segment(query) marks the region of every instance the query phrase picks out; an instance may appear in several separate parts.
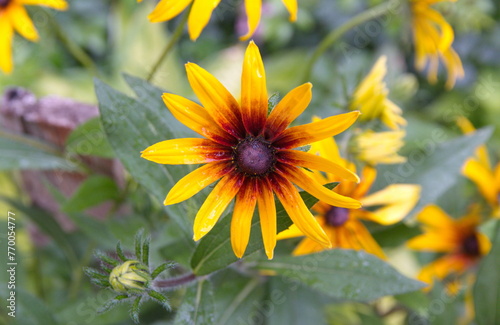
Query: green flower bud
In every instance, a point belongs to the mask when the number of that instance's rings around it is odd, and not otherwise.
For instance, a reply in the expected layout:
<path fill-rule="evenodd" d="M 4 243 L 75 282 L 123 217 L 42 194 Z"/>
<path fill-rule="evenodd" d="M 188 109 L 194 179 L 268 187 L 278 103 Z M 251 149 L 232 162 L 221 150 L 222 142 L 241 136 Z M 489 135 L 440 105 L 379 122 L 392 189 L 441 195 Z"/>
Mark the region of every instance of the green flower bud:
<path fill-rule="evenodd" d="M 109 282 L 114 290 L 118 292 L 124 293 L 130 290 L 138 290 L 142 291 L 149 286 L 149 284 L 152 279 L 148 269 L 145 265 L 135 260 L 129 260 L 120 265 L 116 266 L 111 272 L 109 278 Z"/>

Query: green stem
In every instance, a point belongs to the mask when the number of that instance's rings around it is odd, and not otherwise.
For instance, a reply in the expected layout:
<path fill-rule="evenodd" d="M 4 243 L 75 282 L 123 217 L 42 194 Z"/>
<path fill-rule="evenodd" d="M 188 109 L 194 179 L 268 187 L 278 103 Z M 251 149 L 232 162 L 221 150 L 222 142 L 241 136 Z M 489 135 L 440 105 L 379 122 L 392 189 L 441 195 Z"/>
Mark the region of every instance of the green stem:
<path fill-rule="evenodd" d="M 184 14 L 182 19 L 177 26 L 173 33 L 171 38 L 164 49 L 162 53 L 154 65 L 152 69 L 147 77 L 147 82 L 151 81 L 154 76 L 164 60 L 170 52 L 181 36 L 188 19 L 192 4 Z"/>
<path fill-rule="evenodd" d="M 323 54 L 330 47 L 341 37 L 348 31 L 357 26 L 368 21 L 379 17 L 393 10 L 398 2 L 397 0 L 395 1 L 388 1 L 377 6 L 371 8 L 353 17 L 348 21 L 339 27 L 331 31 L 321 42 L 316 48 L 311 57 L 307 63 L 303 80 L 305 82 L 309 81 L 313 68 L 316 62 Z"/>
<path fill-rule="evenodd" d="M 46 15 L 51 26 L 62 43 L 67 49 L 70 54 L 80 63 L 93 75 L 98 75 L 98 71 L 93 61 L 89 55 L 75 42 L 67 35 L 63 29 L 50 13 L 44 11 Z"/>

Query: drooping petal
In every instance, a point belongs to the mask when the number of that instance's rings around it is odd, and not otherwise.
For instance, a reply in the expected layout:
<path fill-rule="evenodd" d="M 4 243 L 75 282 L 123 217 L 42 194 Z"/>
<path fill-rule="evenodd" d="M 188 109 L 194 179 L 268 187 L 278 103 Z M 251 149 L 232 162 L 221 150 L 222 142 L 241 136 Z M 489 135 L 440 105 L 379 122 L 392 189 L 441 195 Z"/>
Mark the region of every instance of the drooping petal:
<path fill-rule="evenodd" d="M 308 209 L 304 203 L 298 192 L 290 181 L 276 174 L 273 174 L 269 176 L 271 180 L 271 185 L 278 198 L 286 211 L 294 223 L 305 235 L 314 240 L 325 247 L 332 247 L 329 238 Z"/>
<path fill-rule="evenodd" d="M 273 259 L 274 249 L 276 245 L 277 235 L 277 230 L 276 209 L 275 205 L 274 196 L 271 188 L 266 179 L 263 179 L 259 185 L 258 206 L 261 228 L 262 235 L 265 251 L 268 259 Z"/>
<path fill-rule="evenodd" d="M 481 233 L 476 233 L 476 237 L 479 245 L 479 252 L 481 256 L 484 256 L 488 254 L 490 250 L 492 245 L 491 242 L 487 236 Z"/>
<path fill-rule="evenodd" d="M 312 143 L 309 152 L 313 154 L 318 155 L 324 158 L 342 165 L 342 166 L 346 167 L 348 166 L 348 162 L 340 156 L 339 150 L 334 138 L 332 136 L 317 142 Z M 316 122 L 322 119 L 318 117 L 313 115 L 312 122 Z M 355 168 L 353 171 L 355 172 Z"/>
<path fill-rule="evenodd" d="M 221 179 L 209 195 L 196 215 L 193 227 L 194 234 L 193 239 L 196 241 L 200 239 L 212 229 L 220 217 L 223 212 L 238 192 L 243 184 L 243 178 L 239 175 L 230 173 Z"/>
<path fill-rule="evenodd" d="M 434 279 L 442 280 L 452 273 L 458 273 L 462 272 L 466 269 L 469 264 L 468 260 L 462 258 L 458 255 L 446 255 L 429 264 L 423 268 L 418 276 L 419 280 L 432 285 Z"/>
<path fill-rule="evenodd" d="M 203 107 L 183 97 L 174 94 L 164 93 L 162 97 L 165 104 L 176 119 L 194 131 L 216 142 L 224 145 L 233 146 L 237 143 L 236 139 L 217 125 L 212 118 Z"/>
<path fill-rule="evenodd" d="M 427 226 L 438 229 L 450 229 L 454 227 L 454 223 L 452 218 L 445 213 L 442 209 L 435 205 L 428 205 L 416 216 L 419 221 Z"/>
<path fill-rule="evenodd" d="M 304 236 L 304 233 L 294 224 L 293 223 L 290 227 L 285 230 L 280 232 L 277 236 L 277 240 L 289 239 L 290 238 L 300 237 Z"/>
<path fill-rule="evenodd" d="M 290 165 L 303 167 L 322 171 L 326 172 L 331 173 L 341 178 L 355 182 L 359 182 L 359 177 L 354 173 L 348 169 L 334 162 L 313 154 L 296 150 L 280 150 L 277 155 L 277 160 Z"/>
<path fill-rule="evenodd" d="M 253 35 L 259 24 L 261 17 L 261 11 L 262 5 L 261 0 L 245 0 L 245 8 L 247 16 L 247 20 L 248 32 L 244 35 L 240 37 L 241 42 L 249 38 Z"/>
<path fill-rule="evenodd" d="M 370 233 L 363 224 L 359 221 L 354 219 L 349 221 L 345 225 L 345 234 L 348 239 L 347 240 L 351 243 L 352 247 L 344 246 L 340 248 L 362 249 L 368 253 L 373 254 L 377 256 L 382 259 L 387 259 L 383 251 L 379 245 L 374 239 Z"/>
<path fill-rule="evenodd" d="M 432 252 L 451 252 L 455 251 L 460 244 L 460 240 L 453 233 L 449 232 L 427 232 L 423 234 L 415 237 L 411 239 L 407 242 L 407 246 L 412 249 L 416 250 L 420 250 Z"/>
<path fill-rule="evenodd" d="M 295 257 L 296 256 L 311 254 L 316 253 L 325 250 L 324 246 L 321 245 L 317 242 L 313 240 L 308 237 L 307 237 L 300 241 L 300 242 L 297 246 L 292 253 Z"/>
<path fill-rule="evenodd" d="M 191 40 L 195 40 L 198 38 L 202 31 L 208 23 L 212 14 L 213 10 L 217 7 L 221 0 L 194 0 L 193 6 L 190 14 L 188 20 L 188 30 Z"/>
<path fill-rule="evenodd" d="M 352 192 L 350 196 L 354 198 L 360 198 L 364 197 L 371 187 L 376 178 L 377 172 L 375 168 L 369 166 L 365 166 L 361 172 L 361 181 Z"/>
<path fill-rule="evenodd" d="M 187 63 L 186 69 L 189 82 L 193 90 L 210 116 L 214 119 L 215 122 L 227 132 L 240 139 L 244 133 L 244 128 L 241 119 L 240 109 L 238 103 L 225 87 L 212 75 L 204 69 L 193 63 Z"/>
<path fill-rule="evenodd" d="M 493 205 L 497 202 L 498 198 L 497 199 L 498 191 L 496 185 L 494 182 L 494 177 L 490 171 L 483 164 L 476 160 L 468 160 L 463 169 L 463 174 L 468 178 L 475 183 L 478 189 L 484 197 L 489 203 Z"/>
<path fill-rule="evenodd" d="M 12 47 L 13 34 L 14 32 L 11 24 L 8 19 L 2 19 L 0 16 L 0 69 L 5 73 L 11 73 L 13 68 Z"/>
<path fill-rule="evenodd" d="M 244 254 L 249 241 L 252 219 L 257 199 L 258 193 L 254 179 L 247 178 L 237 195 L 231 222 L 231 233 L 230 235 L 232 248 L 236 256 L 240 259 Z"/>
<path fill-rule="evenodd" d="M 297 0 L 282 0 L 283 3 L 287 9 L 290 14 L 290 21 L 296 21 L 297 17 L 298 6 L 297 5 Z"/>
<path fill-rule="evenodd" d="M 230 160 L 232 156 L 227 147 L 219 145 L 211 140 L 195 138 L 185 138 L 183 139 L 175 139 L 163 141 L 155 144 L 147 148 L 141 153 L 141 157 L 154 162 L 162 164 L 198 164 L 224 160 Z"/>
<path fill-rule="evenodd" d="M 149 14 L 148 19 L 152 22 L 161 22 L 169 20 L 179 15 L 193 0 L 174 0 L 176 1 L 168 0 L 161 0 L 157 5 L 153 11 Z"/>
<path fill-rule="evenodd" d="M 293 120 L 294 120 L 306 109 L 310 102 L 312 97 L 312 83 L 306 83 L 293 89 L 282 99 L 280 101 L 272 111 L 267 119 L 265 129 L 265 137 L 270 141 L 283 132 Z"/>
<path fill-rule="evenodd" d="M 244 57 L 241 84 L 241 112 L 243 123 L 247 132 L 255 136 L 259 135 L 263 130 L 266 119 L 268 107 L 268 100 L 266 84 L 266 77 L 263 62 L 258 48 L 252 40 L 248 46 Z"/>
<path fill-rule="evenodd" d="M 35 27 L 25 8 L 21 5 L 13 3 L 7 9 L 7 17 L 10 19 L 11 23 L 15 30 L 25 38 L 31 41 L 38 41 L 39 37 Z M 5 20 L 5 17 L 1 18 Z"/>
<path fill-rule="evenodd" d="M 361 207 L 361 203 L 355 199 L 341 195 L 325 187 L 314 179 L 298 168 L 294 167 L 287 167 L 282 169 L 284 171 L 279 171 L 283 176 L 323 202 L 334 206 L 352 209 L 357 209 Z"/>
<path fill-rule="evenodd" d="M 383 206 L 366 215 L 370 220 L 383 225 L 390 225 L 401 221 L 413 208 L 419 200 L 421 187 L 419 185 L 407 184 L 393 184 L 381 190 L 364 197 L 359 200 L 365 207 L 370 206 Z"/>
<path fill-rule="evenodd" d="M 176 183 L 169 192 L 164 202 L 165 205 L 169 205 L 181 202 L 189 198 L 233 170 L 234 167 L 229 162 L 213 162 L 215 163 L 210 163 L 198 168 L 185 176 Z"/>
<path fill-rule="evenodd" d="M 356 120 L 360 114 L 359 110 L 337 115 L 326 118 L 320 121 L 298 126 L 292 127 L 283 131 L 281 135 L 275 140 L 275 146 L 282 148 L 294 148 L 325 139 L 325 138 L 333 136 L 342 132 L 352 125 Z"/>
<path fill-rule="evenodd" d="M 19 3 L 21 3 L 25 5 L 34 5 L 43 6 L 59 10 L 66 10 L 68 7 L 68 3 L 64 0 L 20 0 Z"/>

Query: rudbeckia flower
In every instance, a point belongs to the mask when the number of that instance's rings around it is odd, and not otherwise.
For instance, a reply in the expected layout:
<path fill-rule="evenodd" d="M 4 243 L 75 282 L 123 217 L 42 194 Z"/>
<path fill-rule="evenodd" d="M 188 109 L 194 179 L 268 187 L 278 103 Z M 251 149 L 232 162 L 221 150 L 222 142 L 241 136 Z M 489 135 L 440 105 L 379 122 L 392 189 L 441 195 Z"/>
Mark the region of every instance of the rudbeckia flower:
<path fill-rule="evenodd" d="M 391 129 L 396 130 L 401 126 L 406 125 L 406 121 L 401 115 L 403 110 L 387 98 L 389 92 L 383 79 L 387 72 L 387 68 L 386 64 L 387 60 L 386 56 L 381 56 L 368 74 L 357 87 L 354 91 L 350 105 L 350 109 L 356 109 L 360 110 L 362 114 L 360 118 L 361 121 L 367 121 L 375 119 L 379 119 Z"/>
<path fill-rule="evenodd" d="M 358 160 L 365 162 L 373 166 L 377 164 L 396 164 L 405 162 L 406 158 L 398 155 L 397 151 L 404 145 L 403 139 L 406 133 L 402 130 L 382 132 L 375 132 L 368 130 L 355 136 L 353 141 L 354 143 L 353 150 Z"/>
<path fill-rule="evenodd" d="M 493 216 L 500 219 L 500 162 L 493 168 L 491 164 L 487 149 L 485 145 L 481 145 L 476 151 L 476 156 L 467 160 L 461 172 L 475 184 L 479 191 L 490 205 L 493 210 Z M 461 117 L 456 121 L 464 133 L 471 133 L 475 131 L 474 126 L 465 117 Z"/>
<path fill-rule="evenodd" d="M 464 72 L 461 60 L 452 47 L 452 43 L 454 39 L 454 32 L 452 28 L 442 15 L 437 11 L 429 7 L 438 2 L 446 1 L 453 2 L 457 0 L 410 0 L 412 16 L 412 25 L 415 48 L 415 67 L 422 72 L 429 63 L 427 78 L 432 84 L 437 81 L 439 58 L 443 61 L 448 74 L 446 84 L 446 88 L 451 89 L 455 85 L 456 79 L 464 77 Z"/>
<path fill-rule="evenodd" d="M 196 40 L 210 20 L 213 11 L 219 4 L 221 0 L 161 0 L 150 15 L 148 17 L 151 22 L 161 22 L 169 20 L 177 16 L 192 3 L 192 8 L 188 20 L 188 30 L 191 40 Z M 239 39 L 243 40 L 247 40 L 253 35 L 259 24 L 261 16 L 262 5 L 261 0 L 245 0 L 245 6 L 248 19 L 248 32 Z M 281 0 L 290 14 L 290 21 L 295 21 L 297 18 L 297 0 Z"/>
<path fill-rule="evenodd" d="M 480 222 L 480 217 L 477 209 L 472 209 L 470 213 L 463 217 L 457 220 L 453 219 L 437 206 L 431 205 L 426 207 L 418 214 L 417 218 L 423 225 L 424 233 L 410 240 L 407 244 L 411 249 L 430 252 L 445 253 L 445 255 L 421 269 L 418 279 L 432 285 L 434 278 L 441 280 L 445 279 L 449 274 L 458 274 L 462 273 L 470 267 L 476 264 L 480 257 L 486 255 L 491 247 L 491 243 L 487 237 L 476 230 Z"/>
<path fill-rule="evenodd" d="M 314 205 L 312 209 L 316 214 L 316 219 L 332 242 L 332 248 L 338 248 L 362 250 L 375 255 L 381 258 L 385 258 L 383 251 L 360 220 L 372 221 L 384 225 L 394 224 L 402 220 L 416 204 L 420 195 L 420 186 L 411 184 L 394 184 L 374 193 L 367 194 L 376 177 L 376 170 L 371 167 L 365 167 L 361 174 L 361 182 L 344 181 L 332 190 L 339 194 L 359 200 L 363 204 L 363 209 L 354 210 L 349 208 L 333 206 L 327 202 L 321 201 Z M 340 157 L 337 146 L 333 138 L 329 138 L 312 144 L 310 152 L 315 154 L 346 167 L 355 172 L 355 165 Z M 321 251 L 326 248 L 306 237 L 298 245 L 292 254 L 297 255 L 309 254 Z M 329 173 L 325 175 L 319 172 L 314 172 L 314 177 L 317 182 L 324 184 L 340 180 L 336 175 Z M 293 225 L 277 236 L 280 239 L 302 236 L 305 234 L 297 227 Z M 369 211 L 365 207 L 375 207 Z"/>
<path fill-rule="evenodd" d="M 39 37 L 37 31 L 24 6 L 25 5 L 37 5 L 44 6 L 60 10 L 66 10 L 68 6 L 65 0 L 0 0 L 0 69 L 5 73 L 11 73 L 13 68 L 12 47 L 12 43 L 15 31 L 25 38 L 31 41 L 37 41 Z"/>
<path fill-rule="evenodd" d="M 193 138 L 166 140 L 153 145 L 142 152 L 143 158 L 162 164 L 206 164 L 181 179 L 169 192 L 164 203 L 168 205 L 184 201 L 212 183 L 220 179 L 199 210 L 194 221 L 194 240 L 198 240 L 210 231 L 230 202 L 236 197 L 231 223 L 231 243 L 236 256 L 242 257 L 248 244 L 252 216 L 257 203 L 259 212 L 265 250 L 268 257 L 272 258 L 276 240 L 276 215 L 273 192 L 280 201 L 295 225 L 319 245 L 326 247 L 331 245 L 328 237 L 305 205 L 293 183 L 319 199 L 335 206 L 355 209 L 360 207 L 360 203 L 354 199 L 342 196 L 325 188 L 300 167 L 323 170 L 353 181 L 358 179 L 356 175 L 344 167 L 309 153 L 293 149 L 338 134 L 352 125 L 359 115 L 357 111 L 330 117 L 318 122 L 287 128 L 290 123 L 304 111 L 312 98 L 311 83 L 306 83 L 290 91 L 268 115 L 268 99 L 264 67 L 258 47 L 251 41 L 244 56 L 241 87 L 241 99 L 239 103 L 217 79 L 204 69 L 193 63 L 186 64 L 188 80 L 202 106 L 182 97 L 167 93 L 162 96 L 165 104 L 178 120 L 205 138 Z"/>

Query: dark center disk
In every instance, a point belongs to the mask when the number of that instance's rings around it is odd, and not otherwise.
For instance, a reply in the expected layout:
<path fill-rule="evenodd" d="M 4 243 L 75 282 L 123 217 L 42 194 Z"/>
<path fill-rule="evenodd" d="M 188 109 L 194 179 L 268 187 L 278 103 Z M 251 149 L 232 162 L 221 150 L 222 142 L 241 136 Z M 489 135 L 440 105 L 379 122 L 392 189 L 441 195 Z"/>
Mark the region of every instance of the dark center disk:
<path fill-rule="evenodd" d="M 12 0 L 0 0 L 0 8 L 4 8 L 8 6 L 11 1 Z"/>
<path fill-rule="evenodd" d="M 269 144 L 259 139 L 252 138 L 250 139 L 246 139 L 238 144 L 235 150 L 235 159 L 238 170 L 246 174 L 255 176 L 264 175 L 271 171 L 274 166 L 275 160 L 275 149 Z"/>
<path fill-rule="evenodd" d="M 331 209 L 327 212 L 326 217 L 325 215 L 327 224 L 331 226 L 338 227 L 342 226 L 349 218 L 349 210 L 345 208 L 335 207 L 331 207 Z"/>
<path fill-rule="evenodd" d="M 479 242 L 477 238 L 476 234 L 471 234 L 463 239 L 462 244 L 462 250 L 464 254 L 471 256 L 478 256 L 480 255 L 480 251 Z"/>

